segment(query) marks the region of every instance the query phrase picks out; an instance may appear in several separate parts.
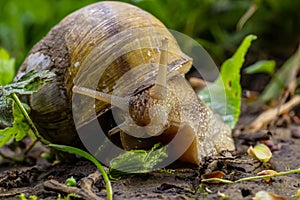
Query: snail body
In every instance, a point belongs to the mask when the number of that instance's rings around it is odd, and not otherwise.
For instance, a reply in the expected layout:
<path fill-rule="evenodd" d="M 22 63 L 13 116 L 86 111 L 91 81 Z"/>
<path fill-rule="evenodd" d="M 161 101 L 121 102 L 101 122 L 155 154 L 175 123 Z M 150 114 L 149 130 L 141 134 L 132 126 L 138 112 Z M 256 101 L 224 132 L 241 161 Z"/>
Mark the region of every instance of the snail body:
<path fill-rule="evenodd" d="M 134 149 L 146 149 L 158 142 L 168 144 L 177 134 L 180 142 L 187 141 L 188 145 L 182 153 L 181 160 L 199 165 L 204 157 L 215 155 L 224 150 L 233 150 L 234 147 L 230 129 L 200 100 L 184 78 L 184 74 L 188 72 L 192 64 L 192 60 L 181 51 L 175 39 L 162 23 L 150 14 L 134 6 L 125 3 L 104 1 L 87 6 L 70 14 L 54 27 L 50 31 L 44 38 L 33 47 L 19 70 L 16 80 L 29 71 L 49 70 L 56 74 L 52 81 L 46 84 L 38 91 L 27 98 L 32 111 L 30 115 L 45 138 L 52 142 L 69 145 L 80 146 L 81 142 L 78 137 L 76 129 L 87 126 L 92 120 L 107 121 L 108 137 L 120 132 L 120 140 L 123 148 L 127 150 Z M 107 116 L 112 106 L 119 108 L 123 122 L 112 128 Z M 181 151 L 179 142 L 170 152 Z M 93 100 L 97 96 L 99 100 Z"/>

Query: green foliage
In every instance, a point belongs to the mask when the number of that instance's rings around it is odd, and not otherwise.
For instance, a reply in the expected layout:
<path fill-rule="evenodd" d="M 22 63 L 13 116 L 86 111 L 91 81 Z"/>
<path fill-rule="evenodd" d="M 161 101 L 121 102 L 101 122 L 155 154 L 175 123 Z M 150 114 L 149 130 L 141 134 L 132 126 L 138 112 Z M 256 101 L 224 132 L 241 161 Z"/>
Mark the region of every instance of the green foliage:
<path fill-rule="evenodd" d="M 62 194 L 58 194 L 57 200 L 70 200 L 76 198 L 82 199 L 82 197 L 76 194 L 66 194 L 68 195 L 62 198 L 61 195 Z"/>
<path fill-rule="evenodd" d="M 46 71 L 35 72 L 31 71 L 24 75 L 18 82 L 11 84 L 3 86 L 0 86 L 0 110 L 2 111 L 2 115 L 0 119 L 0 127 L 5 127 L 12 126 L 13 122 L 13 100 L 11 99 L 11 95 L 13 94 L 28 95 L 33 93 L 39 89 L 45 82 L 50 81 L 50 80 L 54 75 L 53 73 Z"/>
<path fill-rule="evenodd" d="M 284 53 L 289 49 L 286 47 L 294 47 L 300 32 L 300 26 L 297 26 L 300 16 L 299 7 L 299 1 L 289 0 L 284 1 L 272 0 L 255 1 L 253 0 L 190 0 L 186 1 L 178 0 L 123 0 L 147 10 L 163 22 L 167 27 L 184 33 L 192 37 L 201 43 L 219 64 L 226 59 L 227 55 L 232 53 L 243 37 L 250 33 L 258 35 L 261 39 L 256 46 L 263 47 Z M 71 12 L 77 9 L 94 2 L 99 2 L 96 0 L 63 0 L 59 1 L 55 0 L 47 0 L 43 1 L 37 0 L 12 0 L 6 1 L 0 1 L 0 46 L 5 48 L 16 58 L 18 66 L 32 46 L 36 43 L 56 24 L 64 17 Z M 245 21 L 243 28 L 239 31 L 236 30 L 236 26 L 240 19 L 254 3 L 258 6 L 255 13 Z"/>
<path fill-rule="evenodd" d="M 225 61 L 221 67 L 221 71 L 219 76 L 217 80 L 211 85 L 207 87 L 198 94 L 202 100 L 222 117 L 224 122 L 232 128 L 234 127 L 238 119 L 240 113 L 241 97 L 240 72 L 240 70 L 244 62 L 244 58 L 250 46 L 252 41 L 256 39 L 256 36 L 250 35 L 245 38 L 240 46 L 237 50 L 232 57 Z M 212 92 L 213 98 L 211 95 Z"/>
<path fill-rule="evenodd" d="M 275 61 L 271 60 L 261 60 L 248 67 L 244 69 L 244 72 L 247 74 L 264 73 L 266 73 L 272 76 L 274 73 L 275 65 L 276 65 Z"/>
<path fill-rule="evenodd" d="M 15 60 L 14 58 L 10 58 L 10 56 L 7 51 L 3 50 L 5 49 L 0 48 L 0 77 L 1 75 L 0 83 L 0 87 L 2 84 L 2 86 L 7 84 L 11 82 L 12 82 L 13 79 L 15 75 Z"/>
<path fill-rule="evenodd" d="M 27 134 L 34 138 L 34 136 L 32 128 L 28 122 L 28 120 L 24 114 L 23 111 L 27 113 L 25 109 L 26 105 L 22 105 L 19 101 L 19 99 L 16 103 L 16 94 L 31 94 L 38 90 L 45 82 L 50 80 L 54 75 L 53 73 L 43 71 L 41 72 L 30 72 L 23 76 L 19 82 L 11 84 L 4 86 L 0 86 L 0 107 L 1 111 L 0 126 L 5 129 L 0 130 L 0 147 L 4 145 L 14 138 L 17 142 L 23 139 Z M 28 105 L 27 108 L 29 110 Z"/>
<path fill-rule="evenodd" d="M 7 143 L 12 139 L 16 139 L 14 140 L 19 141 L 21 140 L 28 134 L 32 136 L 34 135 L 30 127 L 19 108 L 16 104 L 13 103 L 12 108 L 13 106 L 13 118 L 14 120 L 13 125 L 12 127 L 8 127 L 4 129 L 0 130 L 0 147 L 1 147 Z"/>
<path fill-rule="evenodd" d="M 254 146 L 254 148 L 251 146 L 249 147 L 247 151 L 248 155 L 258 159 L 259 161 L 264 162 L 268 162 L 272 156 L 272 153 L 268 146 L 264 144 L 258 144 Z"/>
<path fill-rule="evenodd" d="M 75 178 L 72 176 L 66 180 L 65 183 L 67 186 L 71 186 L 76 187 L 77 183 Z"/>
<path fill-rule="evenodd" d="M 108 177 L 106 172 L 100 162 L 90 154 L 82 150 L 77 148 L 64 145 L 53 144 L 49 144 L 49 147 L 62 151 L 74 154 L 81 156 L 90 161 L 98 168 L 101 173 L 106 184 L 107 195 L 107 199 L 110 200 L 112 200 L 112 189 L 111 184 Z"/>
<path fill-rule="evenodd" d="M 19 195 L 17 196 L 21 199 L 19 200 L 27 200 L 27 199 L 24 193 L 22 193 Z M 32 196 L 29 196 L 29 200 L 37 200 L 38 198 L 38 197 L 34 195 L 30 195 Z"/>
<path fill-rule="evenodd" d="M 142 150 L 136 150 L 128 151 L 121 155 L 111 161 L 110 165 L 110 169 L 109 173 L 110 177 L 115 179 L 119 178 L 123 175 L 127 174 L 142 173 L 146 173 L 152 170 L 153 170 L 154 166 L 161 162 L 163 159 L 167 157 L 166 148 L 161 146 L 160 144 L 156 144 L 152 149 L 148 151 Z"/>
<path fill-rule="evenodd" d="M 19 66 L 21 62 L 27 53 L 34 44 L 38 41 L 57 23 L 64 17 L 71 12 L 83 6 L 97 1 L 95 0 L 87 0 L 83 1 L 77 0 L 65 0 L 61 1 L 53 0 L 47 0 L 43 1 L 37 0 L 26 0 L 22 1 L 16 0 L 11 0 L 7 1 L 0 1 L 0 45 L 8 50 L 17 60 L 17 66 Z"/>
<path fill-rule="evenodd" d="M 296 53 L 289 58 L 281 67 L 276 73 L 276 74 L 269 84 L 268 84 L 260 97 L 260 99 L 264 101 L 265 102 L 278 98 L 282 93 L 285 88 L 290 84 L 295 77 L 295 72 L 299 71 L 300 63 L 300 47 L 299 47 Z"/>
<path fill-rule="evenodd" d="M 161 20 L 168 28 L 176 30 L 186 34 L 191 37 L 197 40 L 216 60 L 221 61 L 226 58 L 226 51 L 231 51 L 235 46 L 243 37 L 246 34 L 243 32 L 235 32 L 235 27 L 238 20 L 248 8 L 251 4 L 251 1 L 235 1 L 225 0 L 221 1 L 215 0 L 196 0 L 192 1 L 170 0 L 164 0 L 160 1 L 154 0 L 142 0 L 140 1 L 133 1 L 138 6 L 148 11 Z"/>

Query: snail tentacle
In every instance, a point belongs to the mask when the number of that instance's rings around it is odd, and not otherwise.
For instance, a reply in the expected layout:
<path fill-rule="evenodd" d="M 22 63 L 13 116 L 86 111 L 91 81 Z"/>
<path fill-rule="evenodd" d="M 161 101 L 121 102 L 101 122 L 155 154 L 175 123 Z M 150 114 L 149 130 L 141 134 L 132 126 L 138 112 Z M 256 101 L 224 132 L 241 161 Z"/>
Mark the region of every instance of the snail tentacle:
<path fill-rule="evenodd" d="M 88 88 L 77 86 L 73 86 L 72 91 L 74 93 L 76 93 L 91 97 L 105 102 L 117 107 L 124 111 L 128 111 L 129 101 L 131 99 L 124 97 L 120 97 L 97 91 Z"/>
<path fill-rule="evenodd" d="M 184 76 L 192 68 L 192 58 L 182 52 L 176 39 L 168 29 L 157 18 L 143 10 L 127 3 L 112 1 L 102 1 L 83 8 L 70 14 L 54 27 L 50 31 L 42 40 L 33 47 L 19 70 L 18 79 L 28 72 L 47 70 L 55 72 L 55 78 L 48 82 L 39 90 L 31 95 L 25 97 L 32 111 L 30 116 L 37 126 L 41 135 L 49 141 L 82 148 L 86 146 L 89 151 L 94 152 L 95 143 L 105 153 L 101 159 L 104 164 L 108 165 L 115 155 L 115 149 L 119 152 L 120 145 L 124 150 L 141 149 L 147 150 L 153 148 L 154 144 L 161 143 L 167 147 L 168 159 L 164 164 L 178 160 L 198 165 L 202 164 L 206 157 L 217 155 L 224 150 L 234 150 L 234 142 L 231 136 L 231 129 L 206 106 L 186 81 Z M 107 146 L 107 139 L 99 135 L 99 130 L 95 123 L 99 123 L 101 130 L 107 136 L 116 136 L 108 139 L 113 143 Z M 115 113 L 113 107 L 118 108 Z"/>
<path fill-rule="evenodd" d="M 152 88 L 150 92 L 150 94 L 153 98 L 161 100 L 165 99 L 167 95 L 167 90 L 166 86 L 167 78 L 167 73 L 168 55 L 168 39 L 166 38 L 165 37 L 162 41 L 162 47 L 159 49 L 161 50 L 159 68 L 157 78 L 155 84 Z"/>

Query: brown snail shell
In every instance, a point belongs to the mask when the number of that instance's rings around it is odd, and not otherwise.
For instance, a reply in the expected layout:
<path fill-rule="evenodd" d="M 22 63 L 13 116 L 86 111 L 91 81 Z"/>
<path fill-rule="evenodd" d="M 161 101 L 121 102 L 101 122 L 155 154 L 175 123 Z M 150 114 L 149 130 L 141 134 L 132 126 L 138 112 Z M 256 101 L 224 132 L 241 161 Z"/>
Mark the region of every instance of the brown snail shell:
<path fill-rule="evenodd" d="M 161 22 L 150 14 L 132 5 L 118 2 L 100 2 L 85 7 L 70 14 L 54 27 L 50 31 L 43 39 L 32 48 L 20 69 L 16 79 L 20 78 L 23 74 L 31 70 L 48 70 L 54 72 L 57 76 L 36 93 L 30 96 L 28 100 L 32 110 L 31 115 L 44 137 L 52 142 L 78 146 L 80 141 L 76 133 L 72 112 L 72 104 L 83 103 L 72 101 L 72 89 L 74 85 L 84 87 L 92 87 L 97 91 L 122 97 L 140 95 L 147 95 L 148 88 L 154 84 L 157 74 L 157 66 L 149 64 L 157 61 L 160 54 L 159 48 L 164 37 L 168 39 L 168 51 L 167 64 L 168 88 L 167 100 L 156 103 L 163 106 L 166 102 L 176 106 L 175 100 L 172 96 L 174 92 L 181 92 L 183 97 L 192 96 L 194 98 L 184 98 L 180 100 L 193 105 L 188 108 L 193 115 L 174 117 L 170 120 L 183 120 L 187 124 L 193 124 L 189 126 L 184 126 L 180 131 L 184 133 L 189 132 L 193 136 L 198 135 L 186 154 L 192 158 L 182 159 L 182 160 L 198 164 L 203 156 L 216 154 L 223 150 L 232 150 L 234 146 L 230 134 L 230 129 L 214 116 L 201 100 L 193 103 L 191 99 L 197 98 L 195 93 L 187 85 L 178 87 L 177 82 L 178 74 L 184 74 L 189 71 L 193 60 L 181 51 L 175 39 Z M 106 111 L 110 109 L 110 104 L 100 101 L 96 101 L 85 105 L 85 109 L 80 109 L 81 116 L 75 119 L 81 128 L 96 118 L 94 112 L 99 120 L 105 116 Z M 121 140 L 125 149 L 131 149 L 138 146 L 130 144 L 136 141 L 132 136 L 121 134 Z M 171 127 L 153 141 L 167 139 L 166 133 L 173 131 Z M 168 109 L 168 117 L 182 111 Z M 213 138 L 214 141 L 207 144 L 203 144 Z M 145 140 L 142 144 L 146 146 L 149 140 Z"/>

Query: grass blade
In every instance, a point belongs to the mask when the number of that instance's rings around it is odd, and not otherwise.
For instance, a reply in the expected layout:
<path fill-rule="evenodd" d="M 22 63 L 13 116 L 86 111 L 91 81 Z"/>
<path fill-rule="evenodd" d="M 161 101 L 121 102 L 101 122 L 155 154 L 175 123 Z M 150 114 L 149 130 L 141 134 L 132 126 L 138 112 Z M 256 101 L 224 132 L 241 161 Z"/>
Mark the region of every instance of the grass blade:
<path fill-rule="evenodd" d="M 82 150 L 77 148 L 64 145 L 53 144 L 49 144 L 48 146 L 55 149 L 66 152 L 76 154 L 85 158 L 90 161 L 98 168 L 102 175 L 106 185 L 107 194 L 107 198 L 108 200 L 112 200 L 112 193 L 113 195 L 111 184 L 107 174 L 102 165 L 100 164 L 96 158 L 95 158 L 90 154 Z"/>

